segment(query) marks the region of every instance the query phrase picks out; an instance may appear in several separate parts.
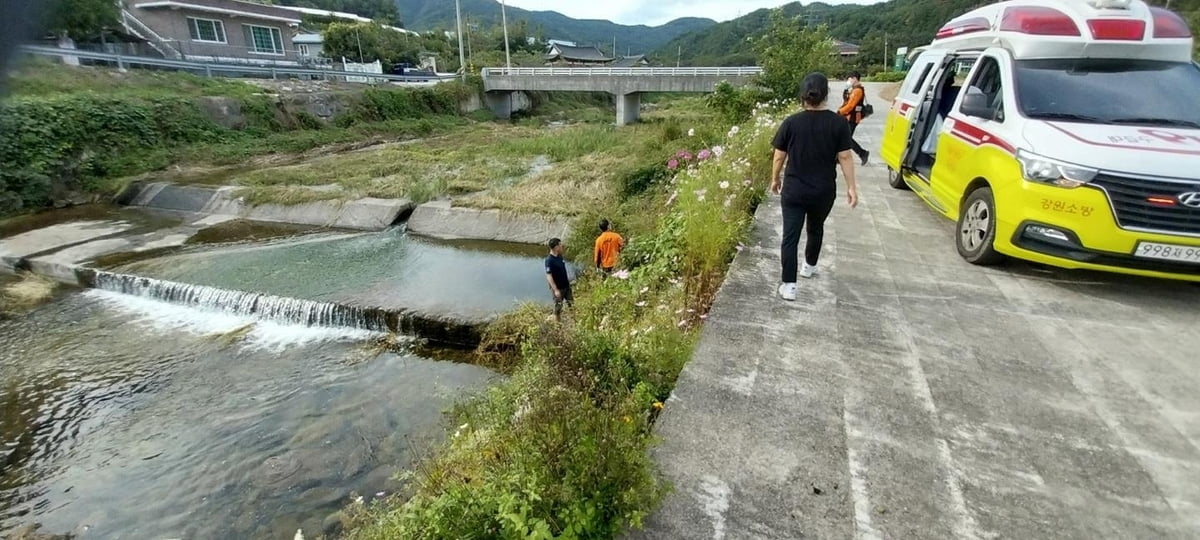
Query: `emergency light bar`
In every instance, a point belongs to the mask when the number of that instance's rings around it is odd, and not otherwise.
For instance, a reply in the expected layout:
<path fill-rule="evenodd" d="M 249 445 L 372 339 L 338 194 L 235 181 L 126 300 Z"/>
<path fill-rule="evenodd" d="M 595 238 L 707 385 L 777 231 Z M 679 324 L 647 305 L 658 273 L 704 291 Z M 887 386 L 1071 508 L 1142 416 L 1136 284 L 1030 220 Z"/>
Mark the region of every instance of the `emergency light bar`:
<path fill-rule="evenodd" d="M 1153 14 L 1154 26 L 1153 38 L 1189 38 L 1193 36 L 1187 23 L 1177 14 L 1167 9 L 1156 7 L 1149 8 Z"/>
<path fill-rule="evenodd" d="M 956 21 L 952 21 L 943 26 L 937 33 L 935 39 L 939 39 L 956 36 L 968 33 L 986 31 L 990 30 L 990 23 L 987 18 L 980 17 Z"/>
<path fill-rule="evenodd" d="M 1080 30 L 1072 18 L 1065 13 L 1054 8 L 1035 6 L 1008 7 L 1002 17 L 999 30 L 1017 32 L 1031 35 L 1054 36 L 1066 36 L 1077 37 L 1081 36 Z"/>

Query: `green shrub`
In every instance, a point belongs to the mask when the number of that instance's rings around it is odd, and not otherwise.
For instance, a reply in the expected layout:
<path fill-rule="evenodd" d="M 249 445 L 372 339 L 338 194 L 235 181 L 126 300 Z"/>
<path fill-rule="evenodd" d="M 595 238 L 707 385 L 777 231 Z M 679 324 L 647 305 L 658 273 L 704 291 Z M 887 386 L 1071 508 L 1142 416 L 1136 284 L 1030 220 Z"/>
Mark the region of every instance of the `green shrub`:
<path fill-rule="evenodd" d="M 155 149 L 179 144 L 219 140 L 225 131 L 207 119 L 195 104 L 182 98 L 130 99 L 90 94 L 76 94 L 37 99 L 16 99 L 0 105 L 0 157 L 0 191 L 7 193 L 0 211 L 8 213 L 48 205 L 52 192 L 96 189 L 98 180 L 142 168 L 140 158 Z"/>
<path fill-rule="evenodd" d="M 883 71 L 874 74 L 868 79 L 873 82 L 902 82 L 907 75 L 907 71 Z"/>
<path fill-rule="evenodd" d="M 749 118 L 756 104 L 765 99 L 765 93 L 761 90 L 750 88 L 735 88 L 729 82 L 721 81 L 715 88 L 713 93 L 707 96 L 706 102 L 709 107 L 718 113 L 720 120 L 730 124 L 739 124 Z"/>
<path fill-rule="evenodd" d="M 462 87 L 448 82 L 444 90 L 441 85 L 436 87 L 415 89 L 405 88 L 371 88 L 364 91 L 358 98 L 351 113 L 343 117 L 347 119 L 341 123 L 348 125 L 360 122 L 375 122 L 399 119 L 417 118 L 430 115 L 458 115 Z"/>
<path fill-rule="evenodd" d="M 655 185 L 664 183 L 670 177 L 670 172 L 663 163 L 655 163 L 642 166 L 626 174 L 621 177 L 621 198 L 626 199 L 642 194 Z"/>

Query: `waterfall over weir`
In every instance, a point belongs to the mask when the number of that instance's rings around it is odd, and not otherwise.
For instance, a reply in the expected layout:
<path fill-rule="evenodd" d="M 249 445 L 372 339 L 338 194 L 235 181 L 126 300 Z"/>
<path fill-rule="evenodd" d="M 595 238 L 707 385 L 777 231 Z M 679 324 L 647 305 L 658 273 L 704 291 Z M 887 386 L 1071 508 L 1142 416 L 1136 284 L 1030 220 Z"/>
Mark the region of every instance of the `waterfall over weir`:
<path fill-rule="evenodd" d="M 348 328 L 383 332 L 395 330 L 400 318 L 383 309 L 362 307 L 269 295 L 261 293 L 229 290 L 116 273 L 97 271 L 94 280 L 94 288 L 207 310 L 213 310 L 281 323 L 317 327 Z"/>

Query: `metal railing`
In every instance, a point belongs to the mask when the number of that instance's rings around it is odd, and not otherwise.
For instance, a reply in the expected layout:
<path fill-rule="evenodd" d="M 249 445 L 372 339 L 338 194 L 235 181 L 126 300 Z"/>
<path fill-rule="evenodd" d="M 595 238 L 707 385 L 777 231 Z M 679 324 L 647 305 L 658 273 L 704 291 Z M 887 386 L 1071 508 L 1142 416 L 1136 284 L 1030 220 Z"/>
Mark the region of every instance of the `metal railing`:
<path fill-rule="evenodd" d="M 625 68 L 611 67 L 590 67 L 586 68 L 550 67 L 484 68 L 482 74 L 484 78 L 491 76 L 751 76 L 760 74 L 763 68 L 751 66 L 747 67 L 632 67 Z"/>
<path fill-rule="evenodd" d="M 311 77 L 326 79 L 347 77 L 358 78 L 367 77 L 371 80 L 393 82 L 426 82 L 432 80 L 449 80 L 457 78 L 457 75 L 411 77 L 407 76 L 387 74 L 372 74 L 329 69 L 312 69 L 299 66 L 275 65 L 258 65 L 246 63 L 214 63 L 139 56 L 131 56 L 73 49 L 28 45 L 19 49 L 28 54 L 56 57 L 67 57 L 112 63 L 121 68 L 129 66 L 152 66 L 201 73 L 208 76 L 232 74 L 258 76 L 272 78 L 298 76 Z"/>

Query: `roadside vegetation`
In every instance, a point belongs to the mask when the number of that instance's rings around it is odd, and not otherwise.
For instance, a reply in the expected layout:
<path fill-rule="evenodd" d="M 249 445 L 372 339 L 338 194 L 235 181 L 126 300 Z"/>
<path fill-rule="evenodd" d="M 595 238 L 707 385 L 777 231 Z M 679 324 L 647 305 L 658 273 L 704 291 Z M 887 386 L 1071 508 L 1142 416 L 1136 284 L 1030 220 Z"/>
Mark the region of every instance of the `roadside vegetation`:
<path fill-rule="evenodd" d="M 354 506 L 355 522 L 350 539 L 421 538 L 612 538 L 628 527 L 637 527 L 670 488 L 655 475 L 647 450 L 653 440 L 651 429 L 693 348 L 699 328 L 748 227 L 769 172 L 766 158 L 778 118 L 760 106 L 743 125 L 665 121 L 645 126 L 635 136 L 650 144 L 651 163 L 613 179 L 611 198 L 592 207 L 566 245 L 587 269 L 594 224 L 602 215 L 611 218 L 630 243 L 622 256 L 623 271 L 605 280 L 590 272 L 576 283 L 576 306 L 562 324 L 554 323 L 541 308 L 524 307 L 491 326 L 476 361 L 511 375 L 484 395 L 454 409 L 455 434 L 443 450 L 408 477 L 407 491 L 376 504 Z"/>

